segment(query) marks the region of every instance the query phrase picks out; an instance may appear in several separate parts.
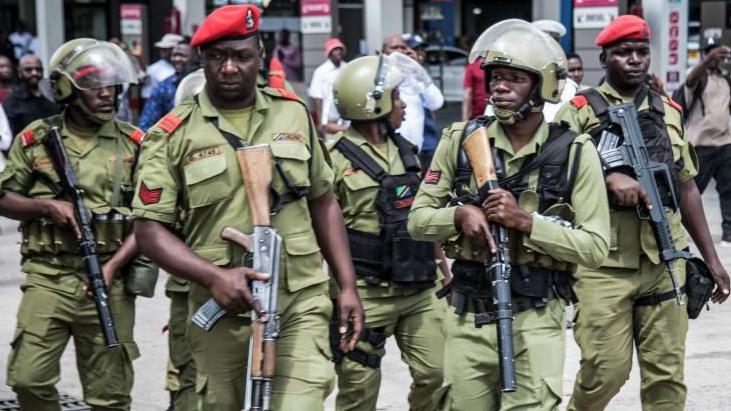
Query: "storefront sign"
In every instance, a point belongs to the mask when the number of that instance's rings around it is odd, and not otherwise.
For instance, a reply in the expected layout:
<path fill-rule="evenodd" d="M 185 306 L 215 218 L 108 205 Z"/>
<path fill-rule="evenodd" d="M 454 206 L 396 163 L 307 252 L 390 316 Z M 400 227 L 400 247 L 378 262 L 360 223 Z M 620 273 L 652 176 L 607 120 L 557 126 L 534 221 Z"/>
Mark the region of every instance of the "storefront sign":
<path fill-rule="evenodd" d="M 331 0 L 301 0 L 300 4 L 301 14 L 302 17 L 309 16 L 330 16 L 331 12 Z"/>
<path fill-rule="evenodd" d="M 578 7 L 574 9 L 574 19 L 573 24 L 575 29 L 591 29 L 604 28 L 613 20 L 618 16 L 618 7 Z"/>
<path fill-rule="evenodd" d="M 301 32 L 304 34 L 331 33 L 332 29 L 331 8 L 331 0 L 301 0 L 300 5 L 301 16 L 300 23 Z"/>
<path fill-rule="evenodd" d="M 122 35 L 142 35 L 143 31 L 142 17 L 143 13 L 142 9 L 144 5 L 138 4 L 120 4 L 120 16 L 121 22 L 120 27 Z"/>
<path fill-rule="evenodd" d="M 605 7 L 612 6 L 617 7 L 619 0 L 573 0 L 574 7 Z"/>
<path fill-rule="evenodd" d="M 644 15 L 654 34 L 650 44 L 651 48 L 652 61 L 650 71 L 658 75 L 665 85 L 665 90 L 672 91 L 680 87 L 685 80 L 687 62 L 688 0 L 645 0 L 643 3 Z"/>

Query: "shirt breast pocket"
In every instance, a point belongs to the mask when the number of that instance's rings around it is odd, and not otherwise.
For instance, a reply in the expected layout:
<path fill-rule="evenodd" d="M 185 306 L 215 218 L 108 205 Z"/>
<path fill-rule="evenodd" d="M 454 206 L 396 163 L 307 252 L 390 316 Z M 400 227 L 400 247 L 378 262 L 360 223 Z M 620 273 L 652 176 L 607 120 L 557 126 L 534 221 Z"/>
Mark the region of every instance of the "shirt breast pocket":
<path fill-rule="evenodd" d="M 309 161 L 311 157 L 311 153 L 305 144 L 300 142 L 285 142 L 279 143 L 275 142 L 270 145 L 275 166 L 272 185 L 277 192 L 281 194 L 289 192 L 291 188 L 307 188 L 311 185 L 309 177 Z"/>
<path fill-rule="evenodd" d="M 229 197 L 232 191 L 227 173 L 226 174 L 227 166 L 226 158 L 222 155 L 197 160 L 184 166 L 184 176 L 187 189 L 188 200 L 190 208 L 195 208 L 210 205 L 221 201 Z"/>
<path fill-rule="evenodd" d="M 378 194 L 379 183 L 372 179 L 362 171 L 355 171 L 350 174 L 343 177 L 345 189 L 345 193 L 341 194 L 345 197 L 345 201 L 348 205 L 342 208 L 348 208 L 350 213 L 357 214 L 365 212 L 371 212 L 375 211 L 375 207 L 374 203 Z"/>

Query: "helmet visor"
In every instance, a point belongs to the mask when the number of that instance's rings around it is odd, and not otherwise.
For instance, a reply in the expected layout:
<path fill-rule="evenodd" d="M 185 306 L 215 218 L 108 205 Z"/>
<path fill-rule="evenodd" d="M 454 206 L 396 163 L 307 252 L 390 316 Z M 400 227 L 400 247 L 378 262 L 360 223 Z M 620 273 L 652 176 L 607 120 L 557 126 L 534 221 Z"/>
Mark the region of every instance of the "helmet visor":
<path fill-rule="evenodd" d="M 415 60 L 401 53 L 395 52 L 387 56 L 384 56 L 382 64 L 380 68 L 380 75 L 382 87 L 387 89 L 398 88 L 414 94 L 422 93 L 432 82 L 430 77 L 424 68 Z"/>
<path fill-rule="evenodd" d="M 71 56 L 70 60 L 64 63 L 64 68 L 60 71 L 67 76 L 77 89 L 88 90 L 102 87 L 132 84 L 137 84 L 136 72 L 129 58 L 122 49 L 112 43 L 100 42 L 81 51 L 75 55 Z"/>
<path fill-rule="evenodd" d="M 185 100 L 192 97 L 202 91 L 205 86 L 206 82 L 205 76 L 202 68 L 189 74 L 182 79 L 176 90 L 175 97 L 175 105 L 179 104 Z"/>
<path fill-rule="evenodd" d="M 530 67 L 537 71 L 550 62 L 558 63 L 563 60 L 565 65 L 566 58 L 557 42 L 541 31 L 524 20 L 514 19 L 508 19 L 495 24 L 483 32 L 475 42 L 470 52 L 469 59 L 470 64 L 481 57 L 486 57 L 488 51 L 505 55 L 506 63 L 510 64 L 512 59 L 518 59 L 521 65 L 527 62 L 546 62 L 539 67 Z M 557 48 L 561 51 L 559 55 Z"/>

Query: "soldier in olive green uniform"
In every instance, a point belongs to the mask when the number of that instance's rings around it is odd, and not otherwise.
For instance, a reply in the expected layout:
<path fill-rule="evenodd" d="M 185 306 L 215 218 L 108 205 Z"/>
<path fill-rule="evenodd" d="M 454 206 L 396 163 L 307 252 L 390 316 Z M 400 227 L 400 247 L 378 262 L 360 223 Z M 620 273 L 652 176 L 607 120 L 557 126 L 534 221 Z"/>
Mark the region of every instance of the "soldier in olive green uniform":
<path fill-rule="evenodd" d="M 564 357 L 564 301 L 571 299 L 570 282 L 575 265 L 598 266 L 608 253 L 608 210 L 599 159 L 588 135 L 577 135 L 563 126 L 545 124 L 541 111 L 544 101 L 557 102 L 559 97 L 559 61 L 566 61 L 556 42 L 523 20 L 507 20 L 493 26 L 484 32 L 473 47 L 471 60 L 482 57 L 496 118 L 483 117 L 468 123 L 455 123 L 445 131 L 410 212 L 408 229 L 416 239 L 445 242 L 447 256 L 455 259 L 452 267 L 451 302 L 458 315 L 445 317 L 445 355 L 444 386 L 435 394 L 442 410 L 556 410 L 561 401 Z M 494 315 L 495 308 L 490 283 L 484 265 L 489 249 L 495 248 L 487 222 L 504 225 L 509 231 L 514 346 L 517 390 L 513 393 L 501 393 L 496 327 L 492 322 L 476 328 L 476 313 Z M 489 191 L 483 203 L 462 196 L 478 191 L 462 146 L 465 137 L 484 126 L 490 139 L 501 188 Z"/>
<path fill-rule="evenodd" d="M 7 382 L 16 393 L 21 409 L 34 411 L 59 410 L 58 394 L 54 386 L 60 379 L 60 359 L 69 338 L 73 337 L 85 402 L 95 410 L 130 410 L 133 379 L 132 361 L 140 355 L 133 339 L 135 297 L 126 293 L 123 280 L 114 276 L 136 253 L 134 237 L 128 234 L 133 167 L 143 133 L 130 125 L 114 120 L 115 97 L 124 83 L 135 83 L 134 71 L 123 51 L 113 44 L 89 39 L 76 39 L 62 46 L 51 58 L 51 77 L 55 100 L 67 107 L 61 115 L 31 123 L 16 138 L 10 152 L 8 165 L 0 177 L 0 214 L 22 221 L 22 270 L 27 273 L 9 360 Z M 44 146 L 44 140 L 51 126 L 58 126 L 64 139 L 64 145 L 84 192 L 86 207 L 91 211 L 99 256 L 108 288 L 110 305 L 121 346 L 109 349 L 105 347 L 94 301 L 85 295 L 86 271 L 74 232 L 77 228 L 72 203 L 61 200 L 66 194 L 59 191 L 59 177 Z"/>
<path fill-rule="evenodd" d="M 686 390 L 683 380 L 685 344 L 688 322 L 686 307 L 676 304 L 672 283 L 664 265 L 659 258 L 658 247 L 649 224 L 638 219 L 635 208 L 638 203 L 648 203 L 646 194 L 633 177 L 620 171 L 609 171 L 606 176 L 606 187 L 616 200 L 611 211 L 611 238 L 609 255 L 600 268 L 579 267 L 575 289 L 579 301 L 575 337 L 582 350 L 582 359 L 569 409 L 576 410 L 603 410 L 629 377 L 635 343 L 642 375 L 641 394 L 643 410 L 680 410 L 684 408 Z M 728 276 L 719 261 L 710 238 L 699 193 L 693 179 L 698 170 L 692 148 L 684 136 L 680 110 L 674 102 L 649 89 L 644 80 L 650 64 L 649 27 L 645 21 L 635 16 L 621 16 L 597 36 L 597 44 L 604 48 L 600 57 L 606 72 L 606 82 L 596 89 L 581 93 L 558 113 L 557 118 L 568 122 L 574 130 L 599 136 L 603 125 L 597 115 L 611 105 L 634 102 L 639 112 L 638 118 L 651 160 L 668 164 L 681 199 L 679 213 L 667 210 L 671 233 L 678 250 L 689 246 L 682 225 L 687 228 L 711 269 L 718 285 L 713 300 L 721 303 L 728 296 Z M 685 284 L 685 267 L 682 260 L 674 265 L 680 286 Z"/>
<path fill-rule="evenodd" d="M 244 252 L 220 237 L 222 227 L 229 226 L 248 233 L 254 229 L 233 146 L 268 144 L 275 164 L 272 190 L 277 193 L 271 222 L 283 239 L 279 302 L 281 331 L 276 348 L 276 367 L 271 400 L 274 409 L 321 409 L 334 380 L 328 338 L 328 324 L 332 309 L 327 292 L 327 276 L 321 265 L 320 248 L 338 277 L 341 290 L 338 301 L 343 349 L 353 348 L 358 337 L 346 338 L 350 320 L 353 334 L 359 335 L 362 317 L 341 213 L 332 191 L 332 174 L 303 104 L 287 91 L 255 87 L 260 52 L 258 40 L 259 9 L 249 5 L 219 7 L 206 19 L 192 40 L 192 46 L 200 46 L 206 81 L 206 89 L 177 107 L 148 132 L 141 151 L 134 204 L 135 230 L 142 251 L 168 271 L 190 281 L 189 309 L 193 312 L 212 297 L 232 315 L 225 316 L 208 332 L 190 323 L 187 335 L 196 366 L 200 410 L 237 411 L 242 407 L 250 327 L 249 316 L 238 316 L 255 306 L 247 282 L 267 278 L 246 267 L 238 267 Z M 180 208 L 185 212 L 181 230 L 184 243 L 166 227 L 180 221 Z"/>
<path fill-rule="evenodd" d="M 341 117 L 352 121 L 351 127 L 336 136 L 328 147 L 335 175 L 335 191 L 343 212 L 358 280 L 358 289 L 367 317 L 367 332 L 355 350 L 347 353 L 337 365 L 339 389 L 336 404 L 338 410 L 375 410 L 380 384 L 380 362 L 385 353 L 384 345 L 387 337 L 394 335 L 413 378 L 409 400 L 411 410 L 435 410 L 431 395 L 442 384 L 443 345 L 442 320 L 444 305 L 438 302 L 435 295 L 436 265 L 434 258 L 434 243 L 411 240 L 406 230 L 407 216 L 420 182 L 420 170 L 414 146 L 395 132 L 401 123 L 405 106 L 400 99 L 398 87 L 425 87 L 429 84 L 427 74 L 416 61 L 397 53 L 387 56 L 369 56 L 354 60 L 338 76 L 334 84 L 334 97 Z M 378 79 L 377 73 L 389 73 Z"/>

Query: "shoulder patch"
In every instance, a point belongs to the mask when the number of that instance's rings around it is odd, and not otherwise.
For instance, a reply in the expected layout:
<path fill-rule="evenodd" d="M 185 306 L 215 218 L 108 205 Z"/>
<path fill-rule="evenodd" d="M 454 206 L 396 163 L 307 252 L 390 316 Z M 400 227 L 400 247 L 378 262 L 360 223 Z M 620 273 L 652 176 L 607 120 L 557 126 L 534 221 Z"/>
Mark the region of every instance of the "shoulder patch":
<path fill-rule="evenodd" d="M 159 128 L 168 133 L 173 133 L 178 127 L 182 123 L 182 119 L 172 113 L 167 113 L 156 125 L 156 127 Z"/>
<path fill-rule="evenodd" d="M 140 145 L 142 142 L 145 133 L 138 129 L 135 128 L 128 136 L 128 138 L 138 145 Z"/>
<path fill-rule="evenodd" d="M 570 102 L 572 105 L 579 109 L 587 105 L 588 103 L 588 99 L 583 95 L 577 95 L 571 99 Z"/>
<path fill-rule="evenodd" d="M 20 134 L 21 142 L 22 147 L 27 147 L 32 145 L 36 143 L 36 139 L 34 130 L 32 129 L 28 129 Z"/>
<path fill-rule="evenodd" d="M 681 105 L 671 98 L 668 98 L 667 101 L 668 104 L 679 112 L 682 113 L 683 111 L 683 109 Z"/>
<path fill-rule="evenodd" d="M 302 103 L 302 101 L 298 95 L 290 91 L 283 88 L 274 88 L 268 87 L 262 90 L 268 95 L 295 101 Z"/>

